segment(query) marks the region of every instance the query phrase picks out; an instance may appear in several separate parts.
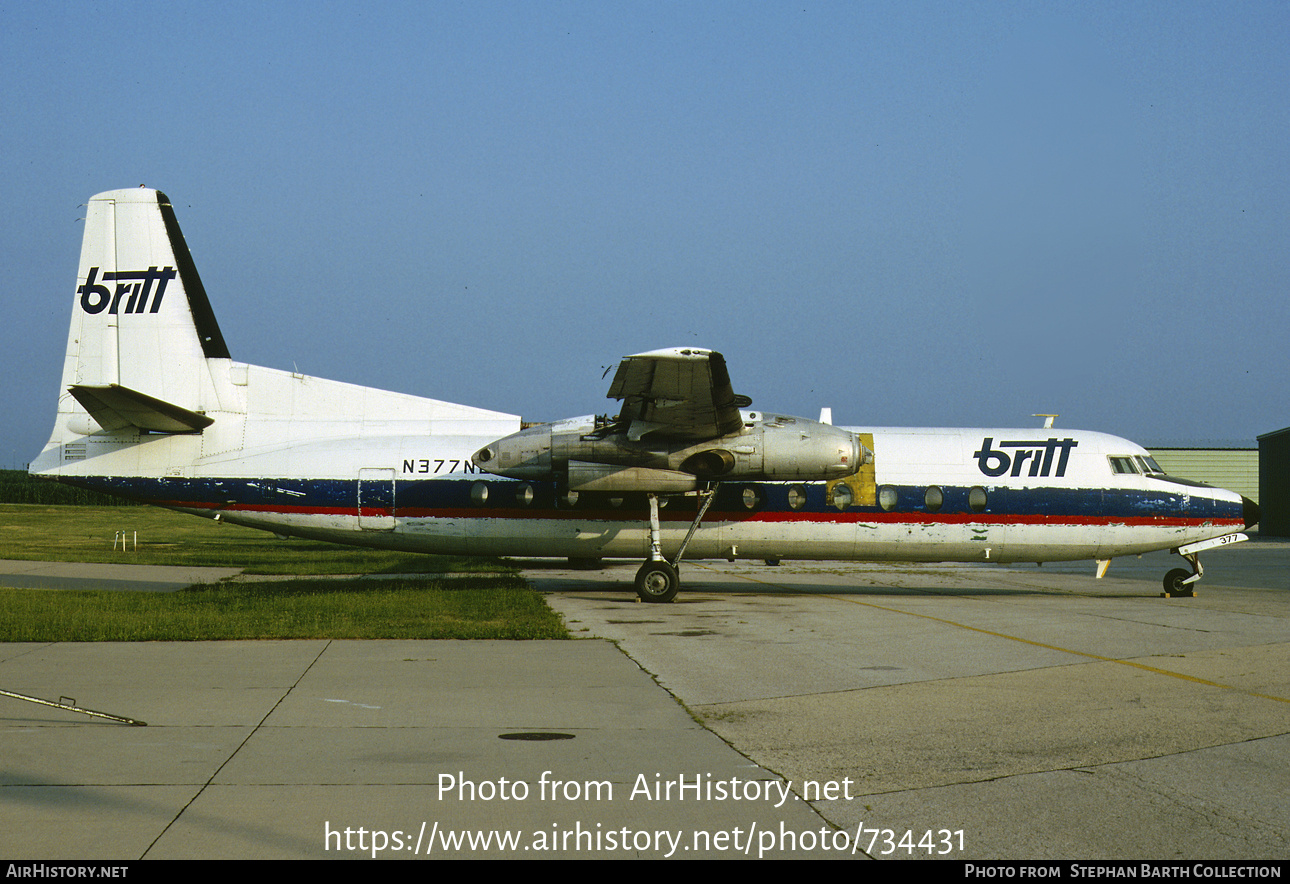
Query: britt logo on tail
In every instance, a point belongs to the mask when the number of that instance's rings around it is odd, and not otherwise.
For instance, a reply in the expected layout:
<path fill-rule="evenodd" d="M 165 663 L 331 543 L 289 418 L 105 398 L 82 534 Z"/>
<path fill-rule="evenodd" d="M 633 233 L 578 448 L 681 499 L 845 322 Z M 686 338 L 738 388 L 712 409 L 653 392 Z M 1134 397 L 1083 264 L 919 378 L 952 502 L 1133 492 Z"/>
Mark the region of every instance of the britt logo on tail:
<path fill-rule="evenodd" d="M 154 265 L 143 271 L 109 271 L 102 274 L 103 281 L 117 281 L 115 295 L 105 286 L 95 282 L 100 269 L 97 265 L 89 270 L 85 284 L 77 288 L 81 307 L 86 313 L 97 314 L 108 308 L 109 314 L 126 313 L 143 313 L 148 304 L 154 282 L 158 283 L 155 294 L 151 301 L 151 314 L 159 311 L 168 282 L 177 276 L 175 267 L 168 266 L 160 270 Z M 122 298 L 128 294 L 129 298 L 123 311 L 119 309 Z"/>

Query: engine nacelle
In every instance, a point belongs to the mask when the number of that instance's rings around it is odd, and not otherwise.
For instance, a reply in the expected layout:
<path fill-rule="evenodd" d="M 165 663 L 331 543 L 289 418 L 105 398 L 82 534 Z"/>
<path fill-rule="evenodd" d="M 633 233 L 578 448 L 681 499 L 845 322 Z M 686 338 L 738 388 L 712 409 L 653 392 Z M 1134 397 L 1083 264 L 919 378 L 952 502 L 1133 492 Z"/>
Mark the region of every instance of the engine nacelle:
<path fill-rule="evenodd" d="M 646 491 L 660 494 L 688 492 L 697 489 L 698 481 L 693 474 L 678 471 L 569 461 L 567 472 L 568 491 L 585 492 L 619 492 Z"/>
<path fill-rule="evenodd" d="M 479 468 L 492 473 L 513 478 L 537 481 L 551 480 L 555 478 L 551 448 L 553 424 L 541 424 L 504 437 L 477 451 L 472 457 L 472 462 Z"/>
<path fill-rule="evenodd" d="M 742 431 L 699 443 L 674 440 L 630 440 L 625 432 L 608 432 L 589 418 L 536 426 L 500 439 L 475 453 L 473 463 L 487 472 L 530 481 L 563 481 L 573 490 L 650 491 L 669 494 L 694 489 L 700 480 L 824 481 L 851 475 L 873 457 L 853 432 L 804 418 L 747 413 Z"/>
<path fill-rule="evenodd" d="M 808 419 L 776 415 L 765 415 L 739 435 L 697 446 L 687 451 L 678 465 L 681 469 L 706 478 L 720 479 L 731 478 L 790 481 L 820 481 L 839 478 L 855 473 L 872 455 L 852 432 Z"/>

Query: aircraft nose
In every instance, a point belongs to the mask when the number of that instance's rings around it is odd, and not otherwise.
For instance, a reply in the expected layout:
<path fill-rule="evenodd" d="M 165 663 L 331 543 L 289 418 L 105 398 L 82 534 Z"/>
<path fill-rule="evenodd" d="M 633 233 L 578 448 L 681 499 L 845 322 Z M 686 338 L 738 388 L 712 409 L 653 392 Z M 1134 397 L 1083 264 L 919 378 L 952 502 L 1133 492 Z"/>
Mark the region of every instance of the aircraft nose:
<path fill-rule="evenodd" d="M 1248 529 L 1260 521 L 1261 517 L 1261 509 L 1255 502 L 1246 497 L 1242 496 L 1243 514 L 1246 529 Z"/>

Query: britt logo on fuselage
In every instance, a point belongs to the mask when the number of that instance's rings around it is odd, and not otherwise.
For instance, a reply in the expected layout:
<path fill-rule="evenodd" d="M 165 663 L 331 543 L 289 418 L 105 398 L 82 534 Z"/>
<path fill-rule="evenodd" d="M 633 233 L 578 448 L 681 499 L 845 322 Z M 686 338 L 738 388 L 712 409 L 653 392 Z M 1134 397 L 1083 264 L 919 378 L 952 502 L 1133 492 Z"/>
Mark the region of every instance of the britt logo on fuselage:
<path fill-rule="evenodd" d="M 85 283 L 77 289 L 82 309 L 88 314 L 98 314 L 107 309 L 109 314 L 127 313 L 144 313 L 151 301 L 150 313 L 158 313 L 168 281 L 175 278 L 177 274 L 175 268 L 169 266 L 159 270 L 155 265 L 144 271 L 110 271 L 102 274 L 103 282 L 112 281 L 116 283 L 115 292 L 95 280 L 101 269 L 93 266 L 89 271 Z M 128 296 L 124 308 L 120 303 Z M 153 293 L 154 282 L 157 288 Z"/>
<path fill-rule="evenodd" d="M 1016 441 L 1000 441 L 999 449 L 1013 449 L 1012 453 L 992 448 L 993 437 L 985 437 L 980 450 L 973 455 L 977 460 L 980 471 L 987 476 L 996 477 L 1009 473 L 1013 477 L 1020 477 L 1027 460 L 1031 461 L 1026 475 L 1030 477 L 1064 477 L 1071 450 L 1079 444 L 1072 437 L 1061 440 L 1050 438 L 1043 443 L 1034 440 Z M 1054 457 L 1059 454 L 1057 460 L 1054 473 Z"/>

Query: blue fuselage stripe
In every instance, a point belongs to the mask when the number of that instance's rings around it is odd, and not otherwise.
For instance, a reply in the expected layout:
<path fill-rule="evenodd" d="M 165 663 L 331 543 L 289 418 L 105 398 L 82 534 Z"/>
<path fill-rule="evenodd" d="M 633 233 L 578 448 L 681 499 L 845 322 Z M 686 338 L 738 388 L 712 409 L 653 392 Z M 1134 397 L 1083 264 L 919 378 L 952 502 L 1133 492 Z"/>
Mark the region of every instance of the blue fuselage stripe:
<path fill-rule="evenodd" d="M 823 484 L 728 483 L 721 486 L 706 520 L 855 521 L 1036 522 L 1105 523 L 1174 520 L 1241 520 L 1241 504 L 1198 493 L 1185 494 L 1166 487 L 1151 489 L 1075 488 L 986 486 L 986 503 L 979 511 L 970 506 L 970 487 L 940 486 L 944 502 L 935 512 L 925 505 L 925 487 L 895 486 L 895 504 L 887 509 L 874 505 L 852 505 L 842 509 L 828 504 Z M 393 515 L 431 517 L 442 515 L 458 518 L 567 518 L 631 521 L 647 518 L 648 506 L 644 493 L 582 494 L 574 507 L 566 504 L 553 483 L 530 483 L 490 477 L 465 479 L 398 480 L 395 486 Z M 148 503 L 179 508 L 353 515 L 358 513 L 359 481 L 342 479 L 61 477 L 62 481 Z M 660 513 L 666 521 L 692 520 L 697 505 L 693 496 L 675 499 Z M 388 514 L 388 496 L 369 486 L 364 492 L 364 513 L 374 507 Z M 790 506 L 789 487 L 805 493 L 797 508 Z M 752 487 L 757 495 L 744 495 Z"/>

